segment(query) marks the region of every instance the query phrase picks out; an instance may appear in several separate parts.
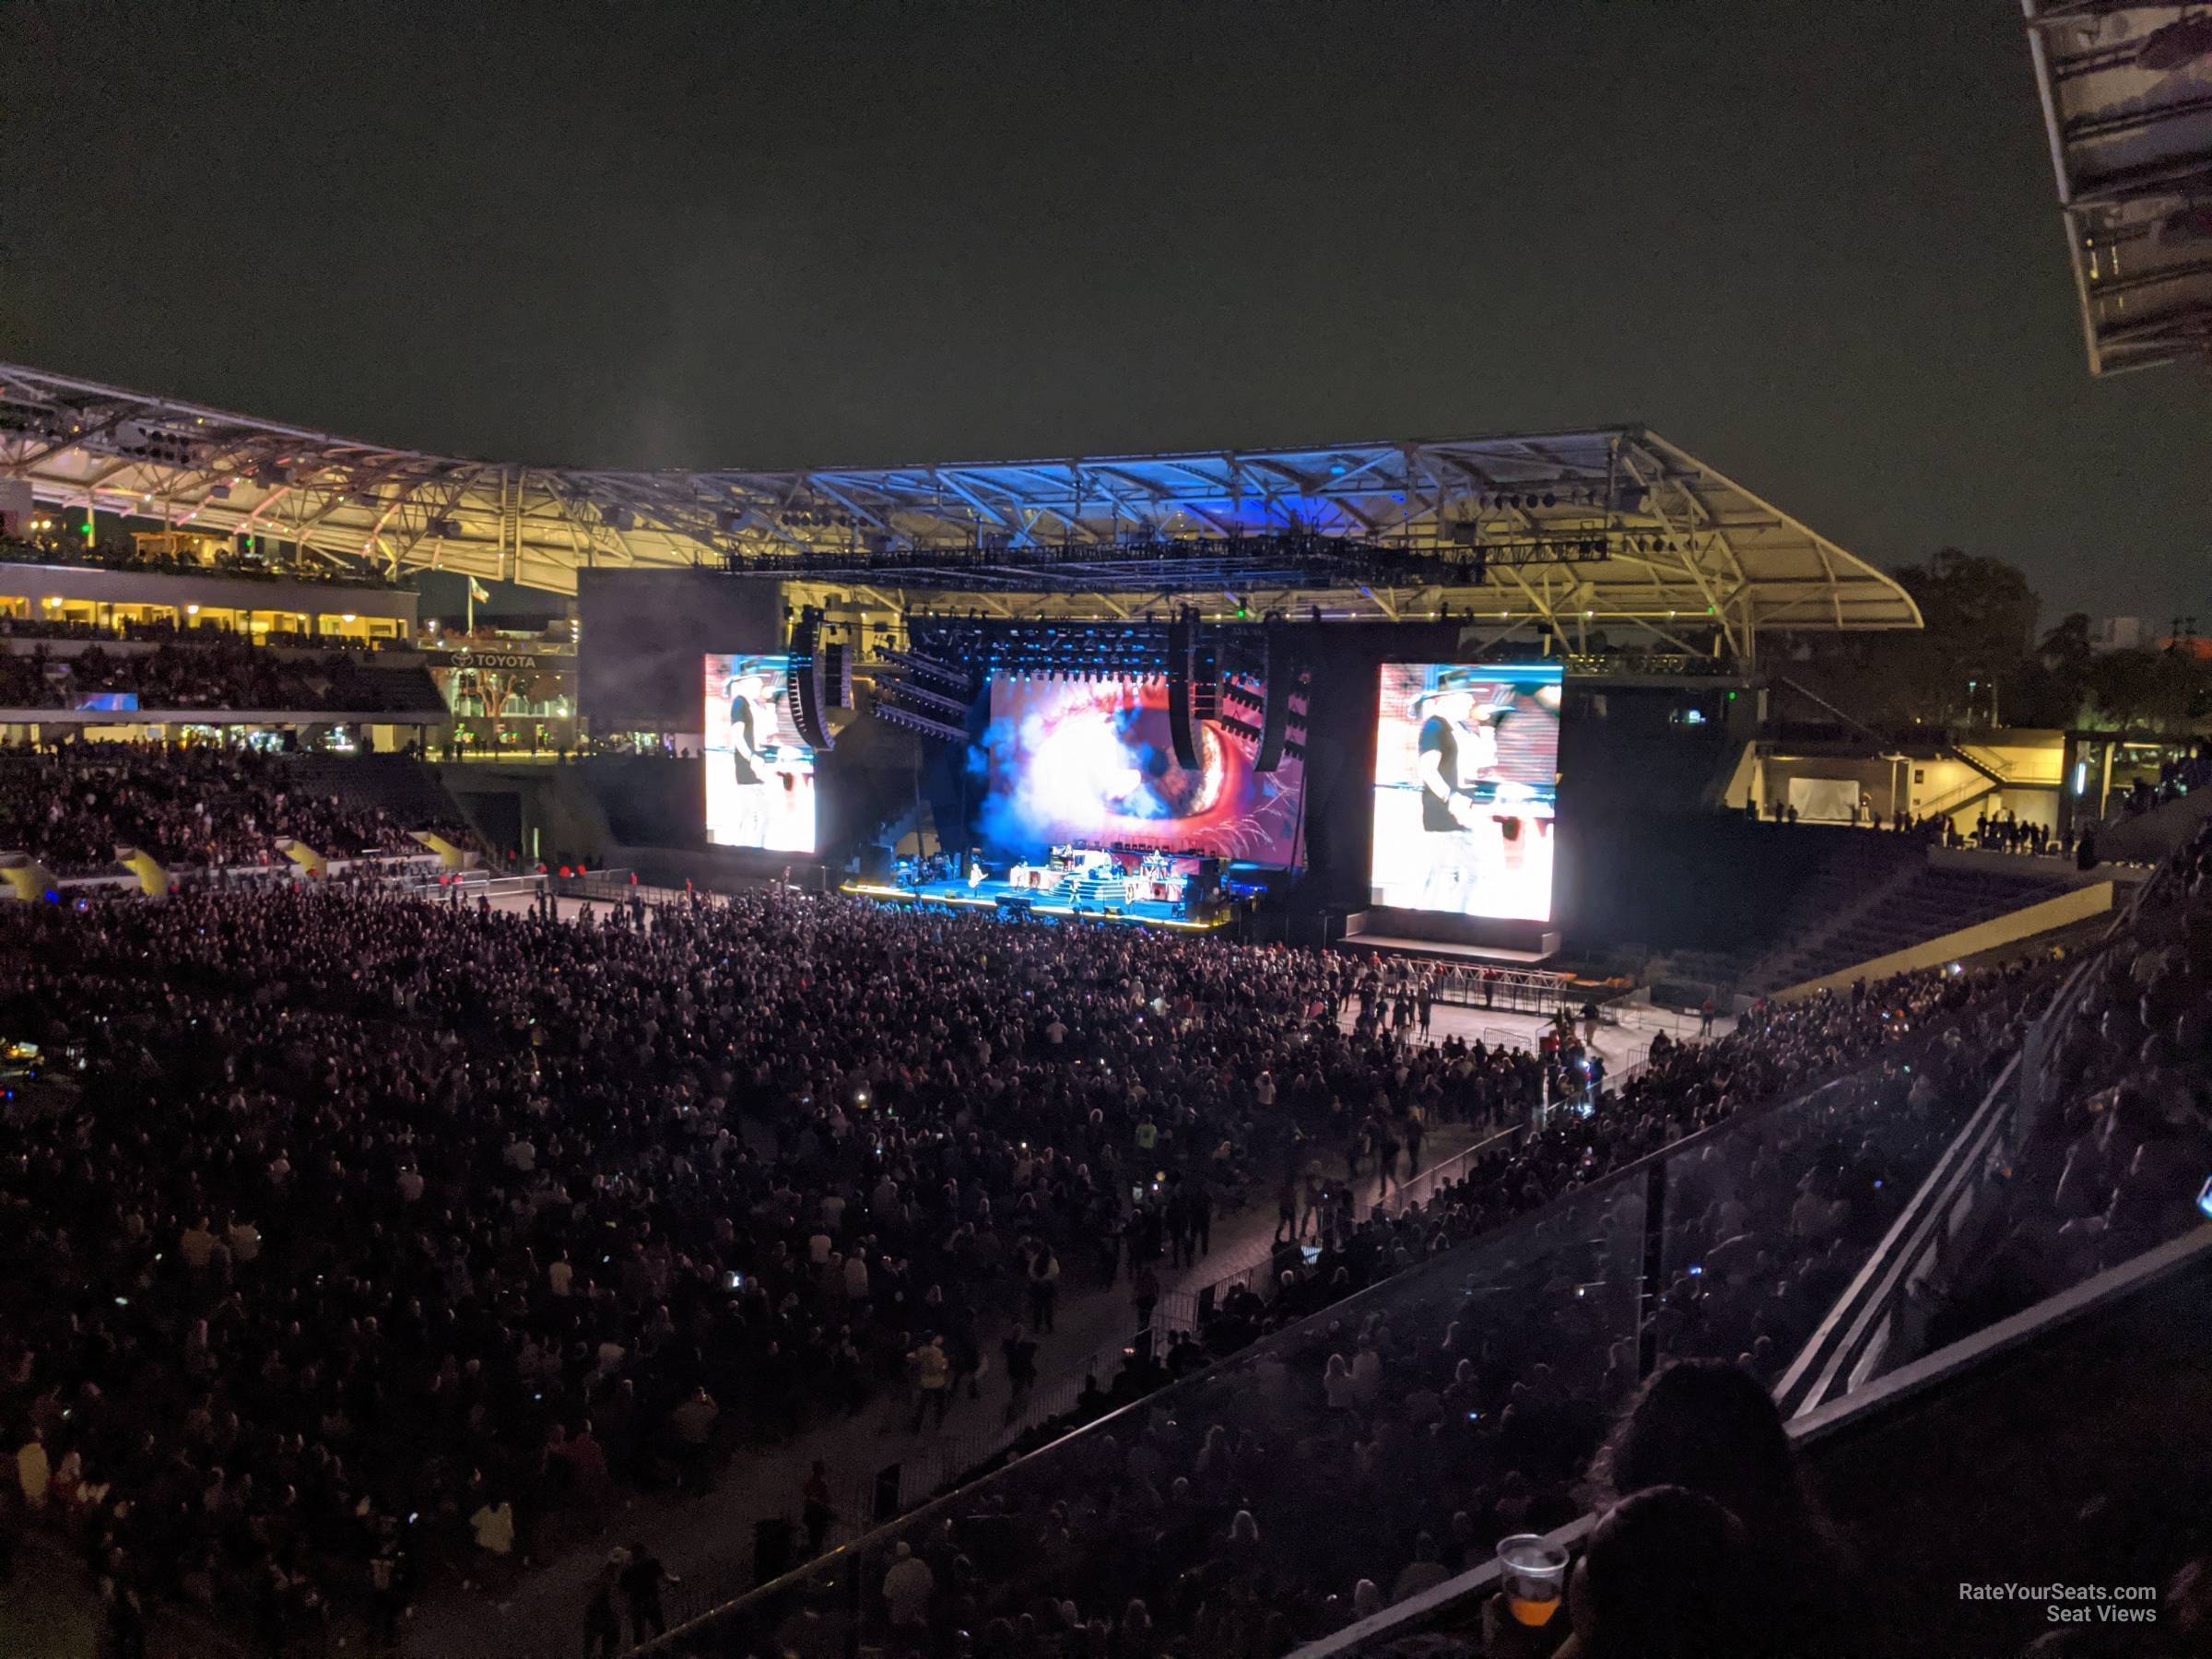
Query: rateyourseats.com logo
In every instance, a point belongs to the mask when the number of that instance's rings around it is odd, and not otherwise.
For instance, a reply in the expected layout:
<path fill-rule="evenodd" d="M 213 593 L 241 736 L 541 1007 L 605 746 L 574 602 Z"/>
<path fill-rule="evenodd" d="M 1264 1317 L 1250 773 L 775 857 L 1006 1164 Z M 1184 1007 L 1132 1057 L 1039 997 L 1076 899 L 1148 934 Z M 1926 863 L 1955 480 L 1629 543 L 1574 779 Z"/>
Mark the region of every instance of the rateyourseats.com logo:
<path fill-rule="evenodd" d="M 1960 1582 L 1959 1596 L 1962 1601 L 2019 1603 L 2041 1606 L 2048 1622 L 2058 1624 L 2150 1624 L 2158 1620 L 2156 1586 L 2003 1583 L 1981 1583 Z"/>

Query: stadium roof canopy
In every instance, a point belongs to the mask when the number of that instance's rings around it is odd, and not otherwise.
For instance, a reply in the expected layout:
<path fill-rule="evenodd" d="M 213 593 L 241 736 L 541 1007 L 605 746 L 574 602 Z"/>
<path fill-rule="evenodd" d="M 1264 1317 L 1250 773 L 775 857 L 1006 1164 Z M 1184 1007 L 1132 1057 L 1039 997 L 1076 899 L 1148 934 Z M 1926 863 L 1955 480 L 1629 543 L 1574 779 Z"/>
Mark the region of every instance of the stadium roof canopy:
<path fill-rule="evenodd" d="M 2212 12 L 2200 4 L 2125 5 L 2115 0 L 2023 0 L 2092 371 L 2100 374 L 2212 355 Z"/>
<path fill-rule="evenodd" d="M 1760 631 L 1917 628 L 1918 611 L 1899 584 L 1666 441 L 1636 427 L 1476 440 L 771 473 L 591 470 L 488 463 L 396 450 L 0 363 L 0 477 L 28 479 L 37 499 L 65 511 L 88 507 L 197 530 L 254 535 L 335 561 L 441 570 L 571 594 L 583 570 L 701 566 L 861 590 L 871 606 L 973 602 L 993 615 L 1119 616 L 1195 599 L 1250 609 L 1394 618 L 1453 610 L 1586 632 L 1628 623 L 1669 644 L 1753 656 Z"/>

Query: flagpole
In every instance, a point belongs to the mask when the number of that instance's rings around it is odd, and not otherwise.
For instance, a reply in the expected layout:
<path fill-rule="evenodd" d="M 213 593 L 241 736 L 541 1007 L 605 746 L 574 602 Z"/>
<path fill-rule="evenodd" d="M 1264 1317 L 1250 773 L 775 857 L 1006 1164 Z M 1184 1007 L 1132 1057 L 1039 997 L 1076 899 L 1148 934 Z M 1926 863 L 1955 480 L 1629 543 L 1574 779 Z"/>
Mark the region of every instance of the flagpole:
<path fill-rule="evenodd" d="M 473 576 L 465 577 L 466 602 L 466 618 L 465 633 L 473 641 L 474 625 L 473 620 L 476 583 Z"/>

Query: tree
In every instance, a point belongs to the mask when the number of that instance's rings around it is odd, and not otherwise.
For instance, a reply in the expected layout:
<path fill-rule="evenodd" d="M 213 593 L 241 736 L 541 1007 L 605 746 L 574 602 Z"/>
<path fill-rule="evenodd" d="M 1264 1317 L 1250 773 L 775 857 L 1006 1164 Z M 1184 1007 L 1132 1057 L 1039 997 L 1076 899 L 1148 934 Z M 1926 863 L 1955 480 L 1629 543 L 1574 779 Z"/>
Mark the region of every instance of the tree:
<path fill-rule="evenodd" d="M 1806 641 L 1811 660 L 1802 672 L 1825 697 L 1870 724 L 1902 736 L 1912 731 L 1936 732 L 1995 718 L 2018 721 L 2013 702 L 2029 691 L 2030 644 L 2040 601 L 2020 571 L 2002 561 L 1946 547 L 1923 564 L 1895 567 L 1891 573 L 1921 608 L 1924 629 Z"/>
<path fill-rule="evenodd" d="M 2204 668 L 2185 653 L 2168 651 L 2116 651 L 2095 658 L 2088 668 L 2085 684 L 2097 727 L 2117 733 L 2168 736 L 2184 735 L 2204 704 L 2206 677 Z"/>
<path fill-rule="evenodd" d="M 2021 571 L 1999 559 L 1969 555 L 1954 547 L 1938 549 L 1924 565 L 1898 566 L 1891 572 L 1921 607 L 1924 630 L 1915 639 L 1900 637 L 1922 708 L 1914 710 L 1927 724 L 2004 718 L 2003 693 L 2018 688 L 2041 602 Z"/>
<path fill-rule="evenodd" d="M 2081 725 L 2090 671 L 2095 660 L 2089 639 L 2089 619 L 2086 613 L 2071 613 L 2047 632 L 2020 670 L 2018 693 L 2005 711 L 2007 720 L 2013 724 L 2069 729 Z"/>

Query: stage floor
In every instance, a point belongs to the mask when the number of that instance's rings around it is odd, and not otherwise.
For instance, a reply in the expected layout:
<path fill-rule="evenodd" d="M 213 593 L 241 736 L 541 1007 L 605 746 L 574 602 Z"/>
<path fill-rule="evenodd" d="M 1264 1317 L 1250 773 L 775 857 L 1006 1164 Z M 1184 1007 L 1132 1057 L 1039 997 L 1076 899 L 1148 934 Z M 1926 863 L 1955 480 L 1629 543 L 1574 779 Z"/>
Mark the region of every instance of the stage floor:
<path fill-rule="evenodd" d="M 1228 925 L 1230 918 L 1226 906 L 1210 915 L 1193 918 L 1184 914 L 1180 905 L 1148 900 L 1127 900 L 1108 909 L 1087 903 L 1078 911 L 1065 895 L 1044 894 L 1001 880 L 988 879 L 972 888 L 962 878 L 922 884 L 912 888 L 886 882 L 846 882 L 840 889 L 847 894 L 891 901 L 988 910 L 999 909 L 1002 900 L 1023 900 L 1031 914 L 1062 919 L 1124 923 L 1188 933 L 1209 933 Z"/>
<path fill-rule="evenodd" d="M 1531 950 L 1387 935 L 1360 933 L 1345 935 L 1338 942 L 1347 948 L 1537 969 L 1559 953 L 1555 950 Z"/>

